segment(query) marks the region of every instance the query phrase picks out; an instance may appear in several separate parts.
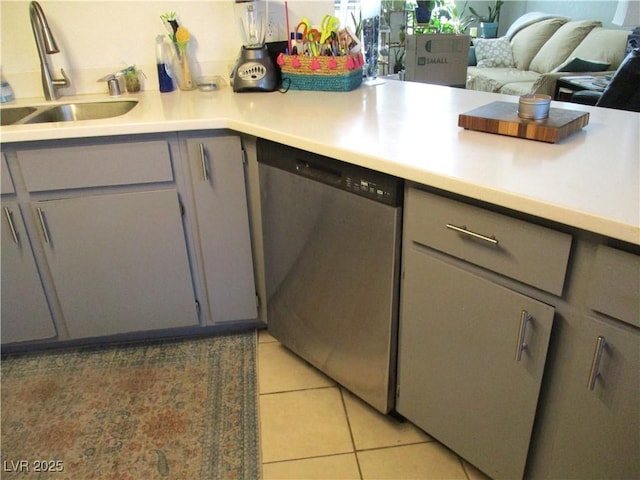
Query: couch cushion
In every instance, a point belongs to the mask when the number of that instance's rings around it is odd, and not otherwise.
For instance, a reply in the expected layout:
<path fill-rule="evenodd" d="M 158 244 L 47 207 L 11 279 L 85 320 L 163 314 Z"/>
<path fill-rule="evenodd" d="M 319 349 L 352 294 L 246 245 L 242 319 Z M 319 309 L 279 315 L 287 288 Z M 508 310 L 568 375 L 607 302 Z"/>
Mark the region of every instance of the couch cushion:
<path fill-rule="evenodd" d="M 513 56 L 511 50 L 511 45 L 507 36 L 494 39 L 477 39 L 474 41 L 477 66 L 481 68 L 502 67 L 515 67 Z"/>
<path fill-rule="evenodd" d="M 593 29 L 575 49 L 570 55 L 570 57 L 578 57 L 583 59 L 610 63 L 610 70 L 616 70 L 624 58 L 627 40 L 629 32 L 624 30 L 607 29 L 598 27 Z"/>
<path fill-rule="evenodd" d="M 538 78 L 534 83 L 531 93 L 540 94 L 544 94 L 554 96 L 556 92 L 556 84 L 559 78 L 579 75 L 584 75 L 584 73 L 577 73 L 579 74 L 564 72 L 549 72 L 551 73 L 540 74 Z M 603 73 L 594 73 L 593 76 L 606 75 L 604 71 Z"/>
<path fill-rule="evenodd" d="M 532 81 L 528 81 L 526 82 L 512 82 L 506 84 L 500 88 L 499 93 L 513 95 L 518 95 L 518 96 L 532 93 L 534 82 Z"/>
<path fill-rule="evenodd" d="M 533 24 L 521 30 L 512 37 L 511 41 L 512 51 L 516 67 L 521 70 L 528 70 L 532 59 L 544 44 L 567 20 L 564 18 L 554 18 L 543 20 Z"/>
<path fill-rule="evenodd" d="M 580 44 L 591 30 L 596 27 L 601 27 L 602 23 L 598 21 L 581 20 L 568 22 L 561 26 L 540 49 L 531 61 L 529 69 L 535 71 L 542 73 L 547 73 L 551 71 L 566 60 L 574 49 Z"/>
<path fill-rule="evenodd" d="M 522 71 L 515 68 L 492 68 L 468 67 L 466 88 L 474 90 L 490 92 L 499 92 L 502 87 L 507 83 L 520 82 L 533 82 L 541 75 L 536 72 L 526 71 Z"/>
<path fill-rule="evenodd" d="M 515 20 L 508 29 L 504 36 L 505 36 L 511 39 L 517 32 L 524 28 L 537 22 L 551 18 L 563 18 L 567 21 L 571 20 L 567 17 L 563 17 L 553 14 L 548 14 L 541 12 L 529 12 L 524 14 Z"/>

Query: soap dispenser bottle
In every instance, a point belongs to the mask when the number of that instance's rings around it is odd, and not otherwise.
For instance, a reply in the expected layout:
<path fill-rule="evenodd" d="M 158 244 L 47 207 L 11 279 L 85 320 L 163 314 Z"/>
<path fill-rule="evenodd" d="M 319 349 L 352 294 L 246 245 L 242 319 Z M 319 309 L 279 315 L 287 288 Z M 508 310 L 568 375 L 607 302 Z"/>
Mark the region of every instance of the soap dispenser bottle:
<path fill-rule="evenodd" d="M 170 57 L 166 50 L 169 46 L 165 39 L 165 35 L 158 35 L 156 38 L 156 51 L 157 69 L 160 92 L 166 93 L 174 90 L 174 84 L 169 71 L 170 67 Z"/>

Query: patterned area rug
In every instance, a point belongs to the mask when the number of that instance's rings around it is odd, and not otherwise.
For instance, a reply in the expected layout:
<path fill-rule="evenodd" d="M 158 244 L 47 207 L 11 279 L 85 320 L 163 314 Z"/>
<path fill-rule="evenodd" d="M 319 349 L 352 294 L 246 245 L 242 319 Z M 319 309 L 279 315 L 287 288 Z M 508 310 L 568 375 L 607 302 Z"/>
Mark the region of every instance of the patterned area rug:
<path fill-rule="evenodd" d="M 37 353 L 10 356 L 2 360 L 1 420 L 2 478 L 73 479 L 254 479 L 260 477 L 259 439 L 257 409 L 256 332 L 194 339 Z"/>

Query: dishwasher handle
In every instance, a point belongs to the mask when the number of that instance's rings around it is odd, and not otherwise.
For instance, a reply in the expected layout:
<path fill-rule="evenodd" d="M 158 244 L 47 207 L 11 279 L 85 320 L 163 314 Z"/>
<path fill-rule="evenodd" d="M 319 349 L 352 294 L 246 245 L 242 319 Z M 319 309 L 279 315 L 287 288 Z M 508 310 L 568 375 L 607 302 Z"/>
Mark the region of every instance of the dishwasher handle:
<path fill-rule="evenodd" d="M 340 172 L 325 166 L 317 165 L 312 164 L 305 160 L 297 159 L 296 164 L 296 172 L 302 176 L 330 185 L 339 186 L 342 180 L 342 176 Z"/>

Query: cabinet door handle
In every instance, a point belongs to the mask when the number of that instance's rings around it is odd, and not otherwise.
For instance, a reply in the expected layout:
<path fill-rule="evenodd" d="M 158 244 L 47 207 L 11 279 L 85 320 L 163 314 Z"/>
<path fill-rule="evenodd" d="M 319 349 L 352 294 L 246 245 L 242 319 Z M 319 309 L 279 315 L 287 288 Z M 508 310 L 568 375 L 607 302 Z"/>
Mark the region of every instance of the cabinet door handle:
<path fill-rule="evenodd" d="M 525 341 L 527 325 L 531 317 L 527 311 L 523 310 L 521 313 L 520 325 L 518 335 L 517 345 L 515 353 L 515 360 L 519 362 L 521 360 L 523 351 L 528 347 Z"/>
<path fill-rule="evenodd" d="M 589 375 L 588 384 L 587 386 L 589 390 L 594 390 L 595 386 L 595 382 L 600 375 L 599 371 L 600 367 L 600 363 L 604 349 L 606 345 L 606 339 L 602 336 L 598 336 L 595 348 Z"/>
<path fill-rule="evenodd" d="M 49 244 L 50 243 L 50 239 L 49 234 L 44 217 L 44 214 L 40 207 L 37 207 L 37 212 L 39 220 L 43 234 L 45 242 L 45 243 Z"/>
<path fill-rule="evenodd" d="M 10 229 L 14 242 L 14 243 L 19 244 L 19 242 L 16 230 L 13 222 L 12 213 L 7 207 L 4 207 L 4 214 Z"/>
<path fill-rule="evenodd" d="M 204 181 L 209 181 L 209 174 L 207 170 L 206 153 L 204 144 L 200 143 L 199 146 L 200 152 L 200 156 L 202 172 L 203 177 Z"/>
<path fill-rule="evenodd" d="M 455 231 L 469 236 L 489 243 L 493 245 L 498 245 L 499 241 L 492 235 L 491 237 L 469 230 L 466 225 L 458 226 L 451 224 L 447 223 L 446 228 L 450 229 Z"/>

